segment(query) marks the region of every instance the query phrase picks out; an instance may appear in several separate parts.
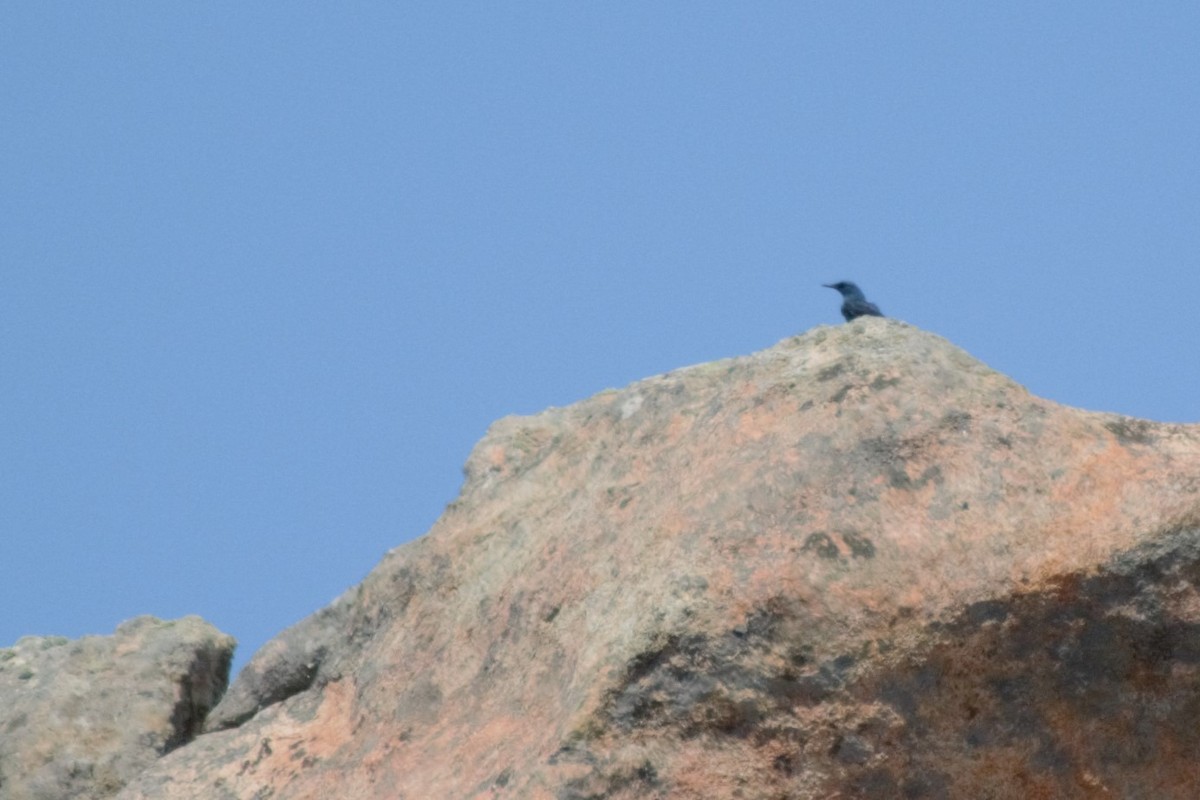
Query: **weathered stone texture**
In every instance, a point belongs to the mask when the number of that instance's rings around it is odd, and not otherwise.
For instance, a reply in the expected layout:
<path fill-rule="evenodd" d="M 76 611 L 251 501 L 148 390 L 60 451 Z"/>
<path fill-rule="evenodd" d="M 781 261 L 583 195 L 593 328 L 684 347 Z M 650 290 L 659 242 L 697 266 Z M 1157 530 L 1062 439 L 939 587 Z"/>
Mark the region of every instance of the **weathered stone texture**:
<path fill-rule="evenodd" d="M 261 650 L 214 714 L 211 733 L 167 756 L 126 789 L 122 798 L 485 798 L 627 800 L 638 798 L 1183 798 L 1197 795 L 1200 688 L 1200 429 L 1069 409 L 1037 398 L 939 338 L 893 320 L 866 318 L 835 328 L 819 328 L 758 354 L 672 372 L 562 409 L 497 422 L 469 458 L 463 491 L 426 537 L 392 551 L 361 585 Z"/>
<path fill-rule="evenodd" d="M 0 649 L 0 797 L 4 800 L 67 800 L 111 797 L 159 756 L 191 740 L 199 731 L 205 715 L 225 689 L 235 641 L 196 616 L 166 622 L 142 616 L 120 625 L 112 636 L 88 636 L 73 641 L 60 637 L 24 637 L 11 648 Z"/>

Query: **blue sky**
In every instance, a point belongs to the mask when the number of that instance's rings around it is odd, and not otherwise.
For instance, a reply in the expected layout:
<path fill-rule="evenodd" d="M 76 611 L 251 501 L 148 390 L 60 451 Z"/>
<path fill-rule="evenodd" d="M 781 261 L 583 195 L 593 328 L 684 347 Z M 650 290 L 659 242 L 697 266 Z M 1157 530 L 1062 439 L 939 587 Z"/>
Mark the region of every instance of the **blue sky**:
<path fill-rule="evenodd" d="M 423 534 L 458 490 L 464 458 L 494 418 L 538 411 L 677 367 L 755 351 L 816 325 L 839 323 L 837 295 L 819 284 L 853 278 L 887 313 L 944 336 L 1042 396 L 1076 406 L 1180 423 L 1200 420 L 1195 303 L 1200 296 L 1200 5 L 1193 3 L 394 3 L 136 3 L 6 5 L 0 17 L 0 636 L 105 633 L 130 616 L 200 614 L 240 640 L 239 665 L 266 640 L 360 580 L 387 549 Z"/>

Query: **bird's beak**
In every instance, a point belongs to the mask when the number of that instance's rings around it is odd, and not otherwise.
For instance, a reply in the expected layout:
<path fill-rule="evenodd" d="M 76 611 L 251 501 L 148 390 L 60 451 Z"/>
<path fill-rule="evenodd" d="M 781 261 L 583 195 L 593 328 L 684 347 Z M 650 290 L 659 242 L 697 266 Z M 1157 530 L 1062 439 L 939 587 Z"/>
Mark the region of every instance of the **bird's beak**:
<path fill-rule="evenodd" d="M 823 287 L 828 288 L 835 288 L 834 285 L 828 284 L 822 284 Z"/>

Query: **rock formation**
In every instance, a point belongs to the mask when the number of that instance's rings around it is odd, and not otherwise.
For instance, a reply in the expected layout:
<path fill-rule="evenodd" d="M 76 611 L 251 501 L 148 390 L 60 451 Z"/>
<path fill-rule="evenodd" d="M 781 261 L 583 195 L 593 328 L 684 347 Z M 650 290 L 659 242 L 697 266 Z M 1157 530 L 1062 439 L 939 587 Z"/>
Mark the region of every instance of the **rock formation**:
<path fill-rule="evenodd" d="M 198 733 L 206 714 L 226 688 L 235 641 L 196 616 L 167 622 L 143 616 L 120 625 L 113 636 L 90 636 L 75 640 L 58 637 L 24 637 L 11 648 L 0 649 L 0 797 L 4 800 L 51 800 L 107 798 L 163 754 L 188 742 Z"/>
<path fill-rule="evenodd" d="M 755 355 L 679 370 L 557 410 L 497 422 L 469 458 L 462 493 L 425 537 L 391 551 L 361 585 L 261 649 L 211 716 L 208 733 L 160 760 L 121 793 L 122 800 L 244 798 L 503 798 L 573 800 L 693 799 L 1193 797 L 1200 783 L 1200 427 L 1160 424 L 1065 408 L 1038 398 L 939 338 L 893 320 L 864 318 L 843 326 L 815 329 Z"/>

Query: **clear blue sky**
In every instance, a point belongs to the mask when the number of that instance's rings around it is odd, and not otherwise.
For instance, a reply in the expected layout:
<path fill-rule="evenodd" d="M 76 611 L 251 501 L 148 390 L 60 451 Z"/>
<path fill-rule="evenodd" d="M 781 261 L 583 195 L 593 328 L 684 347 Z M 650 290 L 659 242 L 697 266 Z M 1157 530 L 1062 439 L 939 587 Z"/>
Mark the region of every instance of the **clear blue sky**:
<path fill-rule="evenodd" d="M 8 3 L 0 16 L 0 646 L 27 634 L 107 633 L 129 616 L 200 614 L 240 639 L 239 665 L 266 640 L 360 580 L 389 548 L 423 534 L 458 490 L 464 458 L 494 418 L 560 405 L 676 367 L 759 350 L 816 325 L 839 323 L 837 296 L 820 283 L 854 278 L 887 313 L 943 335 L 1045 398 L 1164 421 L 1198 421 L 1200 268 L 1200 3 L 288 3 Z"/>

